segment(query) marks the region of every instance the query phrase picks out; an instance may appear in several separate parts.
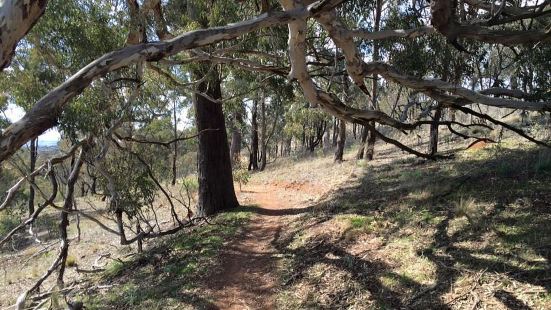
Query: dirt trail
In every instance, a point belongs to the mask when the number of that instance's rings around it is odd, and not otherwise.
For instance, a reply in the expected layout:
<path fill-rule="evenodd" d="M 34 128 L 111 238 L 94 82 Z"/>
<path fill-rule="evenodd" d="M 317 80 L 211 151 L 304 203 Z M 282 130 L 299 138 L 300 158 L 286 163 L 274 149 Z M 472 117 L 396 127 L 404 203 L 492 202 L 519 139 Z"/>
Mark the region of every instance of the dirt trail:
<path fill-rule="evenodd" d="M 221 270 L 211 276 L 208 283 L 216 309 L 272 309 L 276 306 L 274 298 L 278 279 L 277 266 L 280 256 L 277 250 L 272 244 L 277 232 L 289 221 L 289 216 L 303 212 L 320 193 L 319 189 L 305 183 L 289 183 L 274 182 L 267 184 L 246 186 L 238 195 L 241 205 L 255 205 L 257 213 L 242 233 L 226 245 L 221 256 L 222 263 Z"/>

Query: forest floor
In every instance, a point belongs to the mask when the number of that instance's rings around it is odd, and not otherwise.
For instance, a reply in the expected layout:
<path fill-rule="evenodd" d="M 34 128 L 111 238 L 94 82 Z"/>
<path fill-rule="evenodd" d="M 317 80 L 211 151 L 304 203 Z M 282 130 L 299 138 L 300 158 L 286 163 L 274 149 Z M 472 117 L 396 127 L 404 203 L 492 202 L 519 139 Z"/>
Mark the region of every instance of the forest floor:
<path fill-rule="evenodd" d="M 378 149 L 377 160 L 368 162 L 353 160 L 353 150 L 349 150 L 343 163 L 333 163 L 331 155 L 277 160 L 264 171 L 253 175 L 250 183 L 237 191 L 242 207 L 213 218 L 212 225 L 203 225 L 151 243 L 142 254 L 133 254 L 133 248 L 115 249 L 99 232 L 84 234 L 83 245 L 77 243 L 73 254 L 84 269 L 106 251 L 111 252 L 111 261 L 102 273 L 86 275 L 75 281 L 77 287 L 70 298 L 83 300 L 88 309 L 551 309 L 551 152 L 515 141 L 509 141 L 498 145 L 480 145 L 468 150 L 453 150 L 455 158 L 441 161 L 419 160 L 388 147 Z M 77 256 L 78 251 L 93 244 L 96 251 Z M 30 257 L 20 254 L 19 260 Z M 17 283 L 17 279 L 10 278 L 10 283 Z M 2 259 L 4 270 L 8 261 Z"/>

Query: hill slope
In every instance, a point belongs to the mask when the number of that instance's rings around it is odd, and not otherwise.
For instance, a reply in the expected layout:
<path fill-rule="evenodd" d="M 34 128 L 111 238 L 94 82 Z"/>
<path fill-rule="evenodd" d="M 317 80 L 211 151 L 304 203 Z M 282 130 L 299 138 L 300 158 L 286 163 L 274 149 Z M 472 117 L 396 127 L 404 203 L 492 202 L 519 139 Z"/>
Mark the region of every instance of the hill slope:
<path fill-rule="evenodd" d="M 437 309 L 547 309 L 551 307 L 551 229 L 548 224 L 551 218 L 551 152 L 509 143 L 458 152 L 454 159 L 432 162 L 411 158 L 391 149 L 379 150 L 378 160 L 368 163 L 354 161 L 350 153 L 343 164 L 335 164 L 329 156 L 279 160 L 263 172 L 255 174 L 238 195 L 243 208 L 216 216 L 212 225 L 205 225 L 150 244 L 144 254 L 127 256 L 124 252 L 114 252 L 105 272 L 86 277 L 86 281 L 76 283 L 72 298 L 83 300 L 89 309 L 153 309 L 157 308 L 200 309 L 397 309 L 402 308 Z M 92 242 L 85 232 L 82 242 Z"/>

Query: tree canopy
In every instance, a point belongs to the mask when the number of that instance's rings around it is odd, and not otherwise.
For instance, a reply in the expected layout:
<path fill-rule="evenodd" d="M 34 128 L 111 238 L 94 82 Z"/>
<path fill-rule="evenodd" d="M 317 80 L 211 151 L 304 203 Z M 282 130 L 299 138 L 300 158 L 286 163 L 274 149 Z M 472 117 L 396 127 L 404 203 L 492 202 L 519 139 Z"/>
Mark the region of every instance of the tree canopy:
<path fill-rule="evenodd" d="M 255 0 L 247 1 L 151 0 L 103 1 L 97 0 L 3 1 L 0 8 L 0 85 L 2 90 L 0 111 L 5 111 L 10 104 L 22 108 L 26 115 L 12 123 L 0 113 L 0 163 L 8 163 L 15 168 L 3 177 L 15 182 L 0 205 L 0 212 L 22 198 L 17 194 L 26 181 L 41 194 L 37 208 L 30 208 L 28 218 L 0 241 L 0 246 L 17 231 L 32 223 L 47 206 L 61 210 L 61 250 L 47 274 L 24 294 L 32 292 L 58 267 L 61 286 L 68 245 L 67 238 L 68 213 L 76 212 L 74 196 L 78 185 L 95 193 L 98 186 L 108 198 L 108 209 L 118 229 L 105 228 L 119 237 L 122 245 L 170 234 L 215 211 L 199 208 L 196 218 L 190 201 L 173 195 L 163 184 L 171 173 L 172 186 L 178 183 L 188 190 L 195 184 L 179 177 L 193 172 L 198 164 L 199 192 L 221 190 L 204 179 L 224 178 L 231 184 L 231 168 L 243 177 L 240 152 L 244 144 L 250 153 L 249 170 L 264 169 L 271 155 L 288 154 L 299 145 L 311 152 L 323 145 L 339 142 L 340 161 L 348 124 L 352 124 L 354 136 L 359 128 L 363 145 L 358 157 L 372 158 L 376 139 L 422 158 L 436 159 L 442 156 L 434 146 L 425 151 L 400 140 L 409 134 L 429 128 L 431 141 L 437 144 L 439 125 L 461 138 L 490 141 L 484 130 L 500 126 L 536 144 L 548 147 L 550 143 L 501 120 L 502 116 L 515 112 L 549 114 L 551 110 L 551 1 L 424 0 Z M 35 168 L 36 156 L 31 155 L 31 168 L 25 168 L 16 160 L 26 144 L 54 126 L 61 132 L 63 155 L 42 161 Z M 155 216 L 157 194 L 170 207 L 173 226 L 151 225 L 149 219 Z M 205 159 L 210 164 L 224 162 L 209 172 L 200 168 Z M 226 204 L 238 205 L 233 189 L 227 193 Z M 188 153 L 202 153 L 195 162 Z M 63 192 L 63 206 L 55 204 Z M 18 180 L 10 174 L 15 171 L 23 176 Z M 186 119 L 196 118 L 195 124 L 185 124 Z M 43 183 L 33 180 L 43 174 Z"/>

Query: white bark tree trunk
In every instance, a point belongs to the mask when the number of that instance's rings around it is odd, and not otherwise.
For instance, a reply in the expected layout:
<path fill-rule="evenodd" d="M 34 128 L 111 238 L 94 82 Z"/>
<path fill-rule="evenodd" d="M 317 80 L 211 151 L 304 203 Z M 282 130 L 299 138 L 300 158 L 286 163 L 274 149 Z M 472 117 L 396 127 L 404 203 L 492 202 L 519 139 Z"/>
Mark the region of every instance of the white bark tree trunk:
<path fill-rule="evenodd" d="M 25 1 L 17 0 L 5 0 L 0 2 L 0 48 L 1 52 L 0 59 L 0 71 L 7 67 L 10 63 L 18 43 L 30 30 L 43 14 L 46 8 L 48 0 L 29 0 Z"/>

